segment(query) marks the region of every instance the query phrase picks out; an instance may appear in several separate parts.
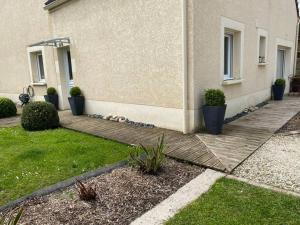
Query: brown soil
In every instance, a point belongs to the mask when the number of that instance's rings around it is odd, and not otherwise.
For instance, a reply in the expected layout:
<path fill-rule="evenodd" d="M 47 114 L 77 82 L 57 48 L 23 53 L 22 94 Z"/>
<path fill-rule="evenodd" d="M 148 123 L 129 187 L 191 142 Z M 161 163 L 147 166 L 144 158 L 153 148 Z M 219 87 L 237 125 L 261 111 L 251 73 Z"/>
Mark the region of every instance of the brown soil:
<path fill-rule="evenodd" d="M 279 129 L 277 133 L 281 133 L 293 131 L 300 131 L 300 112 L 289 121 L 280 129 Z"/>
<path fill-rule="evenodd" d="M 97 200 L 93 202 L 86 202 L 79 200 L 76 190 L 72 187 L 62 192 L 55 193 L 45 197 L 32 200 L 24 204 L 25 212 L 22 218 L 21 224 L 40 225 L 60 225 L 64 224 L 73 225 L 82 225 L 93 224 L 110 225 L 114 224 L 123 225 L 130 224 L 133 220 L 149 210 L 175 192 L 184 185 L 204 171 L 203 168 L 182 163 L 168 159 L 164 167 L 159 176 L 144 175 L 134 169 L 125 167 L 89 180 L 86 184 L 90 184 L 95 187 L 98 195 Z"/>

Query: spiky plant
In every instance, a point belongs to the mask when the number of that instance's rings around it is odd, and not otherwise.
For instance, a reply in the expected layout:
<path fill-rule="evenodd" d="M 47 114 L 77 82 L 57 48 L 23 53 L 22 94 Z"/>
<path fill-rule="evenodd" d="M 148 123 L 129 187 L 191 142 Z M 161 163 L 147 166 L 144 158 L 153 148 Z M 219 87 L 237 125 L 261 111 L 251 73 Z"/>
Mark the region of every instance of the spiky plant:
<path fill-rule="evenodd" d="M 156 175 L 159 171 L 164 163 L 165 157 L 164 155 L 165 143 L 164 144 L 165 137 L 163 134 L 162 137 L 158 138 L 158 142 L 156 146 L 151 148 L 152 147 L 148 148 L 140 144 L 140 146 L 130 151 L 129 158 L 129 163 L 132 167 L 136 167 L 144 173 Z M 142 157 L 141 155 L 142 152 Z"/>
<path fill-rule="evenodd" d="M 20 209 L 16 209 L 6 215 L 5 215 L 2 217 L 0 217 L 0 225 L 16 225 L 18 224 L 20 220 L 24 210 L 23 208 L 18 208 Z"/>
<path fill-rule="evenodd" d="M 77 180 L 76 182 L 76 186 L 78 194 L 80 199 L 84 201 L 92 201 L 96 199 L 97 195 L 95 189 L 93 187 L 84 185 L 81 181 Z"/>

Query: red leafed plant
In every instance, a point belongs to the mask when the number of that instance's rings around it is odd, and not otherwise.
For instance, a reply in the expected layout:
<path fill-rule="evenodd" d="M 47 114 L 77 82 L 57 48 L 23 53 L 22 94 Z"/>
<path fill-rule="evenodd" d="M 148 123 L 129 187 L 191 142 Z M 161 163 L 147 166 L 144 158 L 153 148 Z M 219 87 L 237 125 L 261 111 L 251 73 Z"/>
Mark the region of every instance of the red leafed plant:
<path fill-rule="evenodd" d="M 80 199 L 84 201 L 92 201 L 96 199 L 97 195 L 95 189 L 93 187 L 84 185 L 81 181 L 77 180 L 76 181 L 76 186 L 78 194 Z"/>

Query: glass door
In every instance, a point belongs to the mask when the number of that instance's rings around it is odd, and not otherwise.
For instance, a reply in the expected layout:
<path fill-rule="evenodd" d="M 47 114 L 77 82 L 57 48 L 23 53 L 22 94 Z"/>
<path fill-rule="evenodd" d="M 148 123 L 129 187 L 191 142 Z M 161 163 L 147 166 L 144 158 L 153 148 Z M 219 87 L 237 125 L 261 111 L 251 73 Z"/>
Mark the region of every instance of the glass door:
<path fill-rule="evenodd" d="M 277 58 L 277 71 L 276 78 L 284 78 L 285 74 L 285 50 L 281 49 L 278 49 Z"/>
<path fill-rule="evenodd" d="M 72 61 L 70 49 L 65 49 L 64 54 L 64 59 L 65 69 L 66 79 L 68 91 L 69 94 L 69 90 L 74 86 L 73 74 L 72 65 Z"/>

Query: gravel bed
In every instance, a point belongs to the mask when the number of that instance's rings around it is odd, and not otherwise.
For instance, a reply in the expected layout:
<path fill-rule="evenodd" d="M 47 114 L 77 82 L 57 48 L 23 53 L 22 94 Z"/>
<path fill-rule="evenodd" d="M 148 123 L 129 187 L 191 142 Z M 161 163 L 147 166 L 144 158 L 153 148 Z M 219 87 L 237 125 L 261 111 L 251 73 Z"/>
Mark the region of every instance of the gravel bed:
<path fill-rule="evenodd" d="M 281 133 L 293 131 L 300 131 L 300 111 L 298 114 L 294 116 L 291 120 L 280 129 L 277 133 Z"/>
<path fill-rule="evenodd" d="M 164 167 L 159 176 L 144 175 L 134 169 L 128 167 L 119 169 L 89 180 L 85 183 L 93 185 L 96 189 L 98 197 L 96 201 L 92 202 L 85 202 L 78 199 L 77 193 L 74 187 L 69 188 L 62 192 L 58 192 L 44 197 L 35 199 L 24 203 L 25 212 L 21 220 L 21 224 L 39 225 L 67 225 L 82 225 L 93 224 L 110 225 L 114 224 L 123 225 L 130 224 L 133 220 L 149 210 L 175 192 L 181 187 L 203 172 L 203 168 L 175 161 L 168 158 Z"/>
<path fill-rule="evenodd" d="M 252 180 L 259 183 L 265 184 L 300 193 L 300 135 L 292 135 L 288 136 L 282 135 L 275 135 L 265 144 L 247 160 L 241 165 L 233 172 L 236 176 Z"/>

